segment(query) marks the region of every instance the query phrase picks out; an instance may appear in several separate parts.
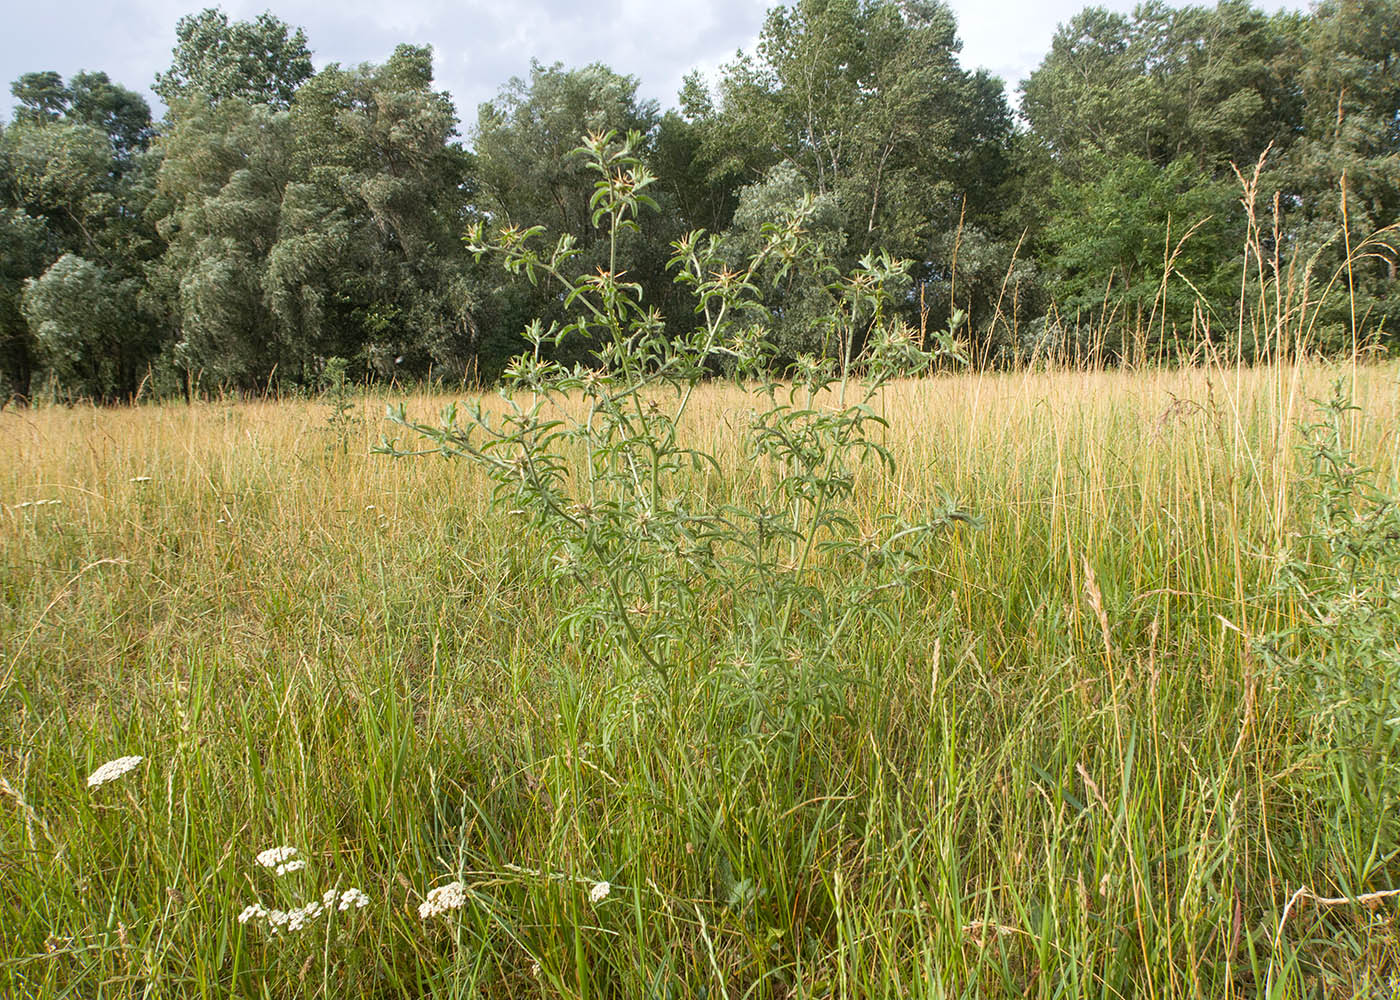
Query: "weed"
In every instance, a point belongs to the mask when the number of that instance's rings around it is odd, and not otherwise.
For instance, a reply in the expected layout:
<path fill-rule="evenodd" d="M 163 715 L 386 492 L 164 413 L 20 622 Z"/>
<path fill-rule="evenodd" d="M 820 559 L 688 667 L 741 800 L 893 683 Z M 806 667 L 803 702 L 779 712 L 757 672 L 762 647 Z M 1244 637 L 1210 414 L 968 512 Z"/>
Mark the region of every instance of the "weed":
<path fill-rule="evenodd" d="M 555 283 L 575 314 L 565 326 L 546 330 L 537 322 L 527 333 L 532 349 L 507 367 L 501 417 L 449 407 L 439 426 L 411 422 L 400 407 L 390 419 L 429 439 L 444 455 L 465 457 L 484 467 L 496 483 L 497 510 L 526 510 L 546 539 L 556 575 L 592 597 L 565 618 L 561 630 L 605 660 L 617 648 L 650 670 L 671 699 L 719 662 L 735 666 L 723 672 L 751 685 L 754 704 L 778 705 L 814 688 L 804 680 L 840 670 L 833 653 L 852 631 L 861 631 L 926 566 L 921 553 L 939 531 L 975 520 L 966 509 L 946 501 L 920 521 L 887 516 L 877 524 L 861 524 L 853 503 L 861 467 L 875 461 L 893 474 L 894 459 L 878 438 L 887 425 L 872 404 L 893 378 L 926 370 L 935 358 L 888 308 L 891 294 L 906 287 L 909 263 L 868 255 L 850 275 L 839 275 L 804 234 L 801 212 L 765 227 L 765 242 L 752 257 L 736 263 L 723 257 L 718 239 L 696 231 L 676 243 L 669 267 L 694 296 L 697 325 L 687 334 L 668 336 L 617 258 L 620 235 L 638 227 L 654 179 L 632 151 L 636 136 L 618 143 L 612 134 L 591 137 L 577 152 L 597 174 L 593 221 L 609 238 L 609 268 L 571 277 L 567 267 L 577 251 L 569 235 L 541 252 L 538 229 L 470 234 L 473 250 L 498 256 L 508 271 Z M 757 281 L 775 268 L 779 275 L 801 267 L 823 276 L 830 309 L 822 321 L 835 354 L 800 357 L 790 382 L 773 376 Z M 751 380 L 750 394 L 760 405 L 736 422 L 737 449 L 759 481 L 750 503 L 715 497 L 714 482 L 732 478 L 738 470 L 681 439 L 686 411 L 695 391 L 721 360 Z M 548 359 L 547 350 L 572 339 L 593 343 L 595 366 L 566 368 Z M 722 630 L 715 632 L 714 609 L 721 609 Z"/>
<path fill-rule="evenodd" d="M 1400 499 L 1379 486 L 1374 472 L 1358 462 L 1349 444 L 1351 415 L 1359 411 L 1338 380 L 1315 422 L 1303 427 L 1299 450 L 1304 470 L 1296 497 L 1301 519 L 1294 543 L 1279 555 L 1274 591 L 1298 610 L 1293 624 L 1258 641 L 1258 648 L 1286 688 L 1300 692 L 1303 718 L 1309 721 L 1308 744 L 1323 748 L 1331 789 L 1319 804 L 1326 814 L 1326 828 L 1356 840 L 1337 852 L 1353 862 L 1339 874 L 1347 891 L 1357 894 L 1387 873 L 1400 845 L 1400 754 L 1400 513 Z"/>
<path fill-rule="evenodd" d="M 338 357 L 327 358 L 321 377 L 322 397 L 328 412 L 326 420 L 335 438 L 336 444 L 342 453 L 348 452 L 351 433 L 355 425 L 362 421 L 357 414 L 356 396 L 347 376 L 348 360 Z"/>

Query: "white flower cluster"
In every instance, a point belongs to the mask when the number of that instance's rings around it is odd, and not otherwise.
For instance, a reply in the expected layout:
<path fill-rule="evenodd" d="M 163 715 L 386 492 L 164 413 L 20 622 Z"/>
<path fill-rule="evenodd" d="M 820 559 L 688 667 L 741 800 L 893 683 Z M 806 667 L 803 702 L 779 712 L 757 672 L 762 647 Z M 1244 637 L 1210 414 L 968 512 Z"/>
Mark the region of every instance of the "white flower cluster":
<path fill-rule="evenodd" d="M 239 923 L 244 925 L 253 922 L 264 925 L 270 937 L 300 931 L 312 921 L 333 909 L 342 912 L 367 906 L 369 902 L 368 898 L 360 889 L 353 888 L 338 893 L 336 889 L 328 889 L 319 900 L 313 900 L 302 906 L 287 910 L 265 908 L 260 902 L 245 907 L 238 917 Z"/>
<path fill-rule="evenodd" d="M 590 890 L 589 895 L 590 902 L 594 904 L 602 902 L 611 893 L 611 884 L 604 880 L 593 885 Z"/>
<path fill-rule="evenodd" d="M 421 920 L 426 920 L 451 910 L 463 907 L 466 901 L 465 888 L 462 882 L 455 881 L 430 890 L 418 911 Z"/>
<path fill-rule="evenodd" d="M 295 857 L 298 853 L 297 848 L 289 846 L 279 846 L 262 851 L 255 858 L 256 863 L 262 867 L 274 870 L 275 874 L 279 876 L 305 869 L 306 861 Z"/>
<path fill-rule="evenodd" d="M 266 849 L 256 856 L 255 861 L 259 866 L 266 868 L 273 868 L 298 855 L 298 848 L 291 846 L 280 846 Z"/>
<path fill-rule="evenodd" d="M 88 787 L 94 788 L 121 777 L 139 765 L 145 758 L 139 755 L 125 756 L 106 762 L 89 775 L 87 781 Z"/>
<path fill-rule="evenodd" d="M 326 903 L 314 900 L 302 906 L 288 910 L 276 909 L 268 910 L 259 903 L 252 904 L 244 909 L 238 917 L 240 924 L 255 922 L 266 925 L 269 936 L 274 936 L 279 933 L 293 933 L 301 930 L 311 921 L 326 912 Z M 335 891 L 329 889 L 328 894 L 334 899 Z"/>
<path fill-rule="evenodd" d="M 340 912 L 363 908 L 369 904 L 369 897 L 356 887 L 341 892 L 333 888 L 325 891 L 319 899 L 291 909 L 269 909 L 257 902 L 245 907 L 238 917 L 240 924 L 256 923 L 264 926 L 269 936 L 297 932 L 317 918 L 334 910 Z M 284 845 L 265 849 L 255 856 L 257 866 L 272 870 L 278 876 L 304 869 L 307 863 L 305 859 L 298 857 L 299 851 L 295 846 Z"/>
<path fill-rule="evenodd" d="M 357 888 L 352 888 L 340 894 L 337 908 L 341 913 L 353 908 L 359 909 L 368 905 L 369 900 L 365 893 Z"/>

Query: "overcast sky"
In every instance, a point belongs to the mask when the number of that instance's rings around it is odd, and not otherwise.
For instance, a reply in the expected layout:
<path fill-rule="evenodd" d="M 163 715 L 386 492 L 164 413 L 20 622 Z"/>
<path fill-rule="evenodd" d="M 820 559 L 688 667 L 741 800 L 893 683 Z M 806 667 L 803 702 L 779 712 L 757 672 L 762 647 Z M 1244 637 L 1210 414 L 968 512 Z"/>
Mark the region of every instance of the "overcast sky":
<path fill-rule="evenodd" d="M 741 48 L 752 49 L 770 0 L 716 0 L 680 3 L 666 0 L 408 0 L 277 0 L 271 13 L 306 30 L 317 66 L 383 61 L 400 41 L 434 46 L 437 84 L 452 93 L 462 122 L 474 123 L 477 104 L 494 96 L 500 85 L 513 75 L 527 75 L 531 58 L 575 66 L 599 60 L 640 79 L 642 94 L 670 107 L 684 73 L 698 67 L 710 77 Z M 148 95 L 155 72 L 168 67 L 177 18 L 204 5 L 198 0 L 13 0 L 0 23 L 0 80 L 7 84 L 25 72 L 53 69 L 67 77 L 79 70 L 105 70 L 117 82 Z M 1015 86 L 1042 60 L 1058 25 L 1087 4 L 1079 0 L 952 0 L 963 42 L 963 65 L 986 68 L 1006 80 L 1013 102 Z M 270 6 L 265 0 L 225 0 L 222 7 L 234 19 L 249 19 Z M 1134 0 L 1106 0 L 1100 5 L 1130 11 Z M 0 99 L 7 120 L 11 103 L 6 92 Z"/>

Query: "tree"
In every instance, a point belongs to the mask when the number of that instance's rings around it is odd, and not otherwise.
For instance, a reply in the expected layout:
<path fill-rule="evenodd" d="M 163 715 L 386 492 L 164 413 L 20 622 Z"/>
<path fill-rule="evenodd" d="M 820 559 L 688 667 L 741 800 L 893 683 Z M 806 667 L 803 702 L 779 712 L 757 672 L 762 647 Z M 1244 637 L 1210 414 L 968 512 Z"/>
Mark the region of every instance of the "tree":
<path fill-rule="evenodd" d="M 154 132 L 149 105 L 139 94 L 113 83 L 105 72 L 79 72 L 66 86 L 60 74 L 52 71 L 24 74 L 12 84 L 11 91 L 18 101 L 15 110 L 15 121 L 33 124 L 47 124 L 65 120 L 95 127 L 107 135 L 118 160 L 125 165 L 138 152 L 146 149 Z"/>
<path fill-rule="evenodd" d="M 1046 230 L 1057 309 L 1063 320 L 1094 330 L 1108 341 L 1100 344 L 1115 356 L 1128 357 L 1133 347 L 1128 338 L 1139 337 L 1137 347 L 1170 356 L 1195 348 L 1188 336 L 1198 305 L 1214 329 L 1234 329 L 1231 312 L 1225 311 L 1237 298 L 1239 274 L 1235 259 L 1243 237 L 1234 185 L 1202 177 L 1185 157 L 1161 168 L 1139 157 L 1102 157 L 1086 182 L 1060 181 L 1053 194 L 1055 209 Z M 1164 270 L 1170 258 L 1171 274 L 1164 279 Z"/>
<path fill-rule="evenodd" d="M 160 229 L 171 242 L 156 279 L 180 333 L 175 358 L 186 370 L 219 383 L 250 389 L 273 376 L 294 384 L 316 384 L 325 358 L 340 355 L 377 374 L 426 373 L 430 365 L 461 376 L 469 369 L 476 336 L 459 235 L 470 160 L 450 142 L 457 121 L 448 95 L 432 90 L 431 49 L 400 46 L 385 64 L 327 68 L 300 87 L 286 112 L 234 96 L 212 105 L 191 102 L 162 140 Z"/>
<path fill-rule="evenodd" d="M 67 116 L 99 129 L 106 134 L 119 164 L 127 167 L 135 155 L 147 149 L 154 132 L 149 104 L 138 94 L 111 81 L 105 72 L 80 72 L 71 79 L 69 89 L 71 100 Z"/>
<path fill-rule="evenodd" d="M 11 92 L 18 102 L 15 108 L 14 120 L 35 123 L 56 121 L 70 108 L 72 93 L 64 84 L 61 74 L 53 71 L 44 71 L 24 74 L 11 84 Z"/>
<path fill-rule="evenodd" d="M 401 44 L 384 64 L 323 70 L 300 90 L 293 104 L 291 126 L 296 142 L 294 166 L 297 179 L 284 196 L 281 237 L 269 256 L 267 291 L 272 308 L 281 321 L 320 329 L 325 353 L 354 358 L 374 373 L 426 375 L 430 368 L 445 376 L 464 377 L 475 366 L 479 337 L 474 296 L 465 275 L 471 267 L 461 241 L 464 203 L 473 185 L 472 159 L 453 140 L 458 119 L 448 94 L 433 90 L 432 49 Z"/>
<path fill-rule="evenodd" d="M 179 332 L 172 359 L 184 370 L 222 384 L 249 387 L 264 382 L 276 367 L 294 364 L 265 300 L 263 278 L 268 255 L 277 241 L 284 191 L 290 178 L 291 143 L 290 114 L 233 97 L 212 106 L 192 103 L 161 138 L 162 159 L 158 182 L 161 215 L 156 226 L 169 245 L 152 277 Z"/>
<path fill-rule="evenodd" d="M 305 33 L 301 28 L 293 29 L 266 11 L 251 21 L 230 21 L 227 15 L 217 8 L 207 8 L 199 13 L 181 17 L 176 26 L 177 44 L 172 50 L 172 64 L 167 71 L 157 74 L 154 89 L 176 115 L 185 102 L 202 101 L 213 106 L 229 98 L 239 98 L 276 109 L 287 110 L 298 87 L 312 75 L 313 67 Z"/>
<path fill-rule="evenodd" d="M 1307 256 L 1318 253 L 1317 273 L 1325 280 L 1335 273 L 1346 294 L 1335 294 L 1323 307 L 1323 320 L 1319 325 L 1324 345 L 1341 348 L 1376 331 L 1384 331 L 1393 341 L 1400 326 L 1400 286 L 1396 282 L 1400 237 L 1393 228 L 1400 224 L 1400 3 L 1395 0 L 1329 0 L 1317 6 L 1308 22 L 1306 58 L 1301 74 L 1306 111 L 1306 136 L 1281 162 L 1291 208 L 1288 228 L 1295 251 Z M 1382 237 L 1363 254 L 1355 254 L 1355 248 L 1377 232 Z M 1349 248 L 1354 254 L 1349 268 L 1346 259 Z"/>
<path fill-rule="evenodd" d="M 794 178 L 820 203 L 831 202 L 843 238 L 834 266 L 844 270 L 864 254 L 881 249 L 916 262 L 912 274 L 919 284 L 944 280 L 953 267 L 943 235 L 964 226 L 993 233 L 1002 231 L 1001 198 L 1010 173 L 1011 118 L 999 79 L 961 68 L 955 18 L 946 6 L 934 0 L 801 0 L 769 11 L 757 49 L 726 66 L 719 84 L 719 112 L 700 118 L 707 134 L 702 147 L 721 171 L 741 171 L 759 190 L 739 194 L 740 204 L 761 205 Z M 947 319 L 944 298 L 929 316 L 936 324 Z M 912 321 L 918 308 L 914 297 L 905 305 Z M 776 164 L 786 164 L 792 173 L 774 174 Z"/>
<path fill-rule="evenodd" d="M 0 321 L 5 329 L 1 375 L 12 391 L 27 394 L 35 374 L 45 368 L 74 392 L 108 398 L 133 391 L 158 340 L 151 317 L 141 309 L 139 293 L 147 264 L 159 251 L 155 234 L 144 215 L 150 200 L 153 157 L 146 150 L 152 131 L 147 102 L 100 72 L 78 73 L 68 85 L 57 72 L 25 74 L 11 88 L 19 100 L 13 124 L 0 135 L 0 240 L 6 247 L 0 290 Z M 84 360 L 72 363 L 73 351 L 47 349 L 39 338 L 39 324 L 52 333 L 79 314 L 60 306 L 63 294 L 93 293 L 96 288 L 121 305 L 121 322 L 101 331 L 89 325 L 82 334 L 101 344 L 102 373 Z M 21 307 L 21 288 L 45 275 L 65 256 L 72 258 L 34 293 L 35 308 Z"/>
<path fill-rule="evenodd" d="M 815 195 L 834 194 L 840 205 L 852 255 L 878 247 L 922 261 L 933 232 L 956 224 L 965 199 L 976 216 L 994 204 L 1004 173 L 1010 118 L 998 80 L 981 73 L 968 73 L 959 66 L 955 18 L 946 6 L 932 0 L 804 0 L 770 10 L 755 56 L 742 56 L 727 68 L 721 84 L 722 108 L 731 147 L 744 142 L 767 152 L 771 162 L 790 162 Z"/>
<path fill-rule="evenodd" d="M 812 195 L 801 172 L 791 163 L 782 162 L 771 168 L 761 182 L 744 186 L 723 246 L 729 259 L 736 261 L 752 259 L 771 238 L 765 226 L 803 211 L 805 235 L 810 259 L 831 265 L 845 256 L 846 238 L 839 202 L 834 192 Z M 765 298 L 770 345 L 779 368 L 787 367 L 801 355 L 832 356 L 836 353 L 831 324 L 832 301 L 827 288 L 832 275 L 817 267 L 789 269 L 773 261 L 758 272 L 770 290 Z"/>
<path fill-rule="evenodd" d="M 64 254 L 39 277 L 26 281 L 22 308 L 37 344 L 39 357 L 66 392 L 101 400 L 112 400 L 129 392 L 153 353 L 151 344 L 142 342 L 143 334 L 149 335 L 149 327 L 141 322 L 137 299 L 140 289 L 138 279 L 117 275 L 97 264 L 73 254 Z"/>
<path fill-rule="evenodd" d="M 1231 177 L 1230 162 L 1251 166 L 1266 147 L 1286 148 L 1300 132 L 1303 112 L 1296 80 L 1303 21 L 1295 14 L 1266 15 L 1242 0 L 1225 0 L 1216 7 L 1174 8 L 1155 0 L 1124 16 L 1098 7 L 1087 8 L 1056 33 L 1050 53 L 1022 85 L 1021 112 L 1036 139 L 1047 147 L 1060 173 L 1079 181 L 1105 157 L 1131 156 L 1162 166 L 1186 156 L 1200 172 L 1218 178 Z"/>
<path fill-rule="evenodd" d="M 111 150 L 103 134 L 90 126 L 60 120 L 36 122 L 19 120 L 4 131 L 8 179 L 7 203 L 34 218 L 41 219 L 59 247 L 96 254 L 96 240 L 111 190 Z"/>
<path fill-rule="evenodd" d="M 643 153 L 650 153 L 650 138 L 660 119 L 656 103 L 637 99 L 638 79 L 620 75 L 600 63 L 566 71 L 561 63 L 549 67 L 533 62 L 528 80 L 513 77 L 490 103 L 481 104 L 472 138 L 477 157 L 483 207 L 504 224 L 545 225 L 551 232 L 575 234 L 585 245 L 595 240 L 589 235 L 594 176 L 573 153 L 586 134 L 639 132 L 643 137 Z"/>
<path fill-rule="evenodd" d="M 31 379 L 37 364 L 34 343 L 21 308 L 21 298 L 25 281 L 41 273 L 50 255 L 50 237 L 43 222 L 16 208 L 0 208 L 0 404 L 15 394 L 24 396 L 29 392 Z"/>
<path fill-rule="evenodd" d="M 1236 202 L 1241 192 L 1235 168 L 1248 175 L 1267 149 L 1269 169 L 1260 185 L 1265 192 L 1291 186 L 1275 167 L 1286 160 L 1304 132 L 1304 109 L 1299 81 L 1307 19 L 1294 13 L 1264 14 L 1244 0 L 1226 0 L 1213 7 L 1145 3 L 1127 15 L 1089 7 L 1060 29 L 1040 66 L 1022 84 L 1022 114 L 1029 128 L 1017 149 L 1022 172 L 1018 204 L 1029 225 L 1030 248 L 1053 283 L 1061 318 L 1091 315 L 1100 333 L 1106 323 L 1142 336 L 1151 317 L 1151 337 L 1172 340 L 1171 328 L 1188 329 L 1198 302 L 1205 305 L 1213 327 L 1235 329 L 1239 310 L 1238 263 L 1245 236 L 1245 217 Z M 1189 228 L 1199 224 L 1172 267 L 1177 276 L 1162 287 L 1164 259 Z M 1266 224 L 1260 237 L 1272 245 L 1273 233 Z"/>
<path fill-rule="evenodd" d="M 729 155 L 717 138 L 722 132 L 722 125 L 715 105 L 699 74 L 694 72 L 686 76 L 678 98 L 679 110 L 668 111 L 658 123 L 651 159 L 664 197 L 674 209 L 681 227 L 686 230 L 701 228 L 711 232 L 721 232 L 729 226 L 738 204 L 738 192 L 743 185 L 753 181 L 757 170 L 743 158 Z"/>

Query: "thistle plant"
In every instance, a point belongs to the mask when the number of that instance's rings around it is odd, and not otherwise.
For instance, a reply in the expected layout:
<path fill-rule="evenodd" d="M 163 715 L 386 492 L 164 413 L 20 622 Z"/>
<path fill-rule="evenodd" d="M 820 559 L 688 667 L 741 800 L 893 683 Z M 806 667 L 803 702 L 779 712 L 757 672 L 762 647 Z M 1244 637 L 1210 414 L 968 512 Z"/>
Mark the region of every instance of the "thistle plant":
<path fill-rule="evenodd" d="M 348 452 L 350 434 L 353 427 L 361 419 L 355 415 L 356 408 L 354 391 L 348 379 L 348 360 L 340 357 L 327 358 L 321 377 L 324 402 L 328 412 L 326 420 L 341 452 Z"/>
<path fill-rule="evenodd" d="M 841 275 L 804 234 L 805 208 L 765 226 L 758 251 L 735 261 L 716 236 L 694 231 L 673 244 L 668 269 L 694 300 L 694 323 L 678 333 L 648 304 L 618 258 L 622 234 L 639 229 L 654 177 L 635 154 L 636 137 L 611 134 L 590 136 L 576 152 L 597 175 L 591 221 L 604 235 L 608 264 L 587 275 L 571 270 L 581 250 L 570 234 L 546 245 L 542 227 L 469 231 L 470 250 L 498 258 L 508 271 L 556 287 L 572 317 L 563 325 L 532 324 L 525 333 L 529 349 L 507 367 L 498 412 L 451 404 L 436 425 L 413 422 L 399 406 L 389 419 L 428 440 L 429 448 L 409 452 L 388 441 L 381 448 L 393 454 L 441 453 L 474 461 L 493 477 L 497 504 L 527 513 L 550 550 L 551 577 L 581 595 L 563 626 L 574 640 L 604 657 L 617 651 L 665 690 L 727 662 L 755 683 L 739 686 L 767 710 L 801 696 L 803 682 L 838 664 L 840 644 L 883 612 L 926 563 L 930 541 L 951 523 L 973 520 L 967 511 L 945 500 L 915 519 L 862 524 L 855 502 L 863 467 L 894 467 L 880 440 L 885 425 L 875 405 L 881 389 L 895 377 L 924 371 L 952 339 L 940 334 L 937 351 L 928 351 L 891 305 L 907 287 L 908 263 L 874 253 Z M 820 276 L 829 298 L 824 356 L 801 357 L 785 379 L 773 371 L 761 286 L 806 267 Z M 758 479 L 751 502 L 710 500 L 734 492 L 720 486 L 737 472 L 697 445 L 685 417 L 696 387 L 723 369 L 751 382 L 753 409 L 737 423 L 745 469 Z M 569 340 L 592 345 L 592 363 L 564 367 L 549 354 Z"/>
<path fill-rule="evenodd" d="M 1310 740 L 1318 746 L 1332 776 L 1332 794 L 1320 798 L 1329 826 L 1350 841 L 1342 855 L 1361 862 L 1348 876 L 1357 891 L 1400 852 L 1400 764 L 1400 644 L 1400 499 L 1379 484 L 1375 472 L 1358 463 L 1346 442 L 1346 428 L 1357 408 L 1337 382 L 1317 421 L 1302 428 L 1301 454 L 1308 474 L 1300 482 L 1300 507 L 1305 515 L 1294 545 L 1278 560 L 1274 587 L 1298 612 L 1289 627 L 1260 639 L 1255 646 L 1281 679 L 1303 693 L 1302 715 L 1311 723 Z"/>

